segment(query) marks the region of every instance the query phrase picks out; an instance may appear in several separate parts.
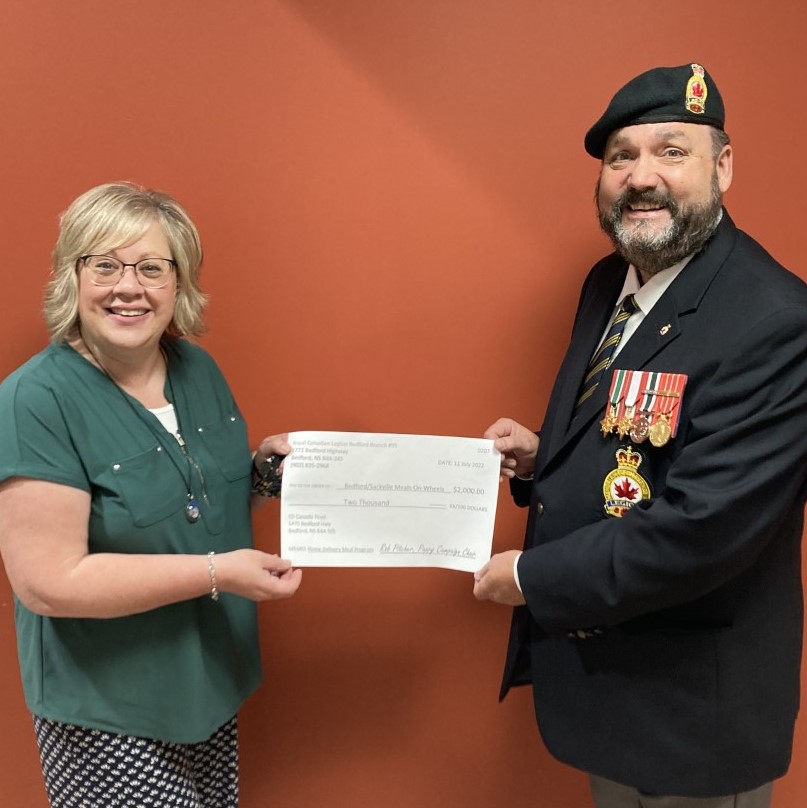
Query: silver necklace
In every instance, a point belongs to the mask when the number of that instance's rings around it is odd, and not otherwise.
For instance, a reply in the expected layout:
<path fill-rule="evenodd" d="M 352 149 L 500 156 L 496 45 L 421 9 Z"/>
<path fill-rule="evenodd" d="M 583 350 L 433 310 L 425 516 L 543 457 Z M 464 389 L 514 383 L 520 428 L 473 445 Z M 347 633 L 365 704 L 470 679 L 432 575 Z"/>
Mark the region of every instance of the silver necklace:
<path fill-rule="evenodd" d="M 186 493 L 185 517 L 190 524 L 196 523 L 200 518 L 201 510 L 192 488 L 193 469 L 198 474 L 205 504 L 209 506 L 204 475 L 198 464 L 189 452 L 181 431 L 181 425 L 174 391 L 168 367 L 168 359 L 161 345 L 160 350 L 166 369 L 166 377 L 171 395 L 171 401 L 177 422 L 176 440 L 186 461 L 188 473 L 186 477 L 163 442 L 161 436 L 151 424 L 147 424 L 160 445 L 165 450 L 168 457 L 179 473 L 185 483 Z M 120 386 L 104 366 L 79 331 L 82 343 L 100 370 L 109 380 L 133 412 L 140 418 L 139 414 L 130 397 Z"/>
<path fill-rule="evenodd" d="M 179 413 L 176 402 L 177 401 L 168 367 L 167 357 L 163 354 L 166 366 L 166 375 L 171 396 L 171 402 L 173 406 L 178 427 L 175 433 L 175 437 L 188 465 L 189 478 L 192 477 L 192 468 L 196 471 L 200 481 L 203 500 L 208 507 L 209 503 L 206 488 L 205 478 L 201 468 L 192 456 L 182 435 Z M 200 507 L 193 494 L 189 480 L 187 486 L 187 493 L 188 499 L 185 510 L 186 519 L 193 524 L 200 518 Z"/>

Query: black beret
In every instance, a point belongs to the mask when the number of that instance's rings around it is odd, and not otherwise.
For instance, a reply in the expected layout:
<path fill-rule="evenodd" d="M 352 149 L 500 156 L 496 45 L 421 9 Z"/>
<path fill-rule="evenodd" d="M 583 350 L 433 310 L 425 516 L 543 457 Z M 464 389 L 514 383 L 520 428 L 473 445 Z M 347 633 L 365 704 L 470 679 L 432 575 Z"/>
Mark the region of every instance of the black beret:
<path fill-rule="evenodd" d="M 602 159 L 609 134 L 622 127 L 641 123 L 678 122 L 704 124 L 723 129 L 725 120 L 724 105 L 720 94 L 710 75 L 699 64 L 691 63 L 676 67 L 658 67 L 641 74 L 630 81 L 615 94 L 602 116 L 589 130 L 585 137 L 585 149 L 591 156 Z"/>

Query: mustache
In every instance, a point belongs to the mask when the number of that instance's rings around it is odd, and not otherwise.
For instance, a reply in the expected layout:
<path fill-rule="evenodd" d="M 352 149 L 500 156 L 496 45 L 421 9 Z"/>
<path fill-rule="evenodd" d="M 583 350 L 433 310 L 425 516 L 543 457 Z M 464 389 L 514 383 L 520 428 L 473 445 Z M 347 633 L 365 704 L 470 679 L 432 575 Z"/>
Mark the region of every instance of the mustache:
<path fill-rule="evenodd" d="M 679 212 L 679 206 L 669 193 L 660 190 L 652 189 L 639 189 L 629 188 L 613 203 L 613 211 L 620 216 L 627 206 L 634 206 L 638 204 L 649 205 L 656 207 L 666 207 L 674 217 Z"/>

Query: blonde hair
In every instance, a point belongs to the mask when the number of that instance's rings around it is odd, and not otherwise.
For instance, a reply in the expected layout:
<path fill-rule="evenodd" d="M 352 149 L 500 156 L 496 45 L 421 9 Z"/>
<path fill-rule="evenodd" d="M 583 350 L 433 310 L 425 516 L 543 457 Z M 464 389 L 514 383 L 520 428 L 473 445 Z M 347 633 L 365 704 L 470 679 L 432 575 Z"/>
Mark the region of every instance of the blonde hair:
<path fill-rule="evenodd" d="M 126 182 L 98 185 L 75 199 L 60 218 L 59 235 L 52 254 L 52 277 L 46 287 L 44 302 L 44 315 L 51 338 L 58 343 L 71 336 L 78 325 L 78 262 L 86 254 L 103 253 L 134 243 L 156 222 L 161 226 L 171 249 L 171 257 L 176 264 L 177 292 L 173 317 L 166 331 L 169 336 L 198 336 L 205 330 L 202 313 L 208 299 L 198 284 L 203 255 L 200 239 L 195 226 L 183 208 L 170 195 Z"/>

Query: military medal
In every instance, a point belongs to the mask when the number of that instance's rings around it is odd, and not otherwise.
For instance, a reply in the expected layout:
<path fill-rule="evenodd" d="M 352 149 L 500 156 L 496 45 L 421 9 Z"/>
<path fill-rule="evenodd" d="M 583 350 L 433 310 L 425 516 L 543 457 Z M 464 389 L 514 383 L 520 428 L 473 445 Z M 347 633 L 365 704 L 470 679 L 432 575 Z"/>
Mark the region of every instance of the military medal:
<path fill-rule="evenodd" d="M 671 419 L 677 407 L 681 394 L 676 388 L 676 376 L 672 374 L 663 374 L 660 383 L 660 388 L 655 391 L 658 401 L 659 414 L 649 428 L 649 438 L 652 445 L 658 447 L 664 446 L 670 439 L 673 432 L 671 424 Z"/>
<path fill-rule="evenodd" d="M 629 433 L 632 427 L 633 419 L 634 407 L 627 407 L 622 415 L 619 419 L 616 426 L 616 433 L 620 439 L 624 439 Z"/>
<path fill-rule="evenodd" d="M 630 371 L 630 382 L 625 400 L 625 408 L 621 416 L 618 421 L 616 429 L 617 434 L 621 440 L 630 433 L 634 419 L 635 407 L 643 375 L 642 373 Z"/>
<path fill-rule="evenodd" d="M 656 406 L 653 421 L 649 429 L 650 443 L 657 447 L 665 446 L 674 433 L 673 419 L 686 382 L 686 376 L 674 373 L 663 373 L 655 380 L 656 386 L 653 391 Z"/>
<path fill-rule="evenodd" d="M 635 417 L 632 423 L 631 428 L 629 433 L 631 440 L 637 443 L 643 443 L 648 437 L 650 424 L 645 412 L 640 412 Z"/>
<path fill-rule="evenodd" d="M 612 405 L 609 405 L 609 411 L 600 422 L 601 431 L 604 437 L 611 433 L 616 425 L 617 421 L 616 414 L 616 407 Z"/>
<path fill-rule="evenodd" d="M 613 375 L 609 399 L 605 416 L 600 422 L 601 431 L 604 437 L 611 433 L 617 424 L 617 415 L 622 397 L 622 392 L 624 388 L 626 371 L 622 370 L 616 370 Z"/>
<path fill-rule="evenodd" d="M 651 371 L 647 376 L 646 388 L 642 392 L 642 403 L 640 407 L 640 411 L 634 418 L 629 435 L 632 440 L 637 443 L 643 443 L 648 437 L 655 404 L 655 390 L 658 380 L 659 374 Z"/>
<path fill-rule="evenodd" d="M 665 413 L 660 413 L 659 418 L 650 425 L 648 430 L 650 443 L 656 447 L 662 447 L 669 441 L 671 434 L 671 430 L 669 422 L 669 416 Z"/>

